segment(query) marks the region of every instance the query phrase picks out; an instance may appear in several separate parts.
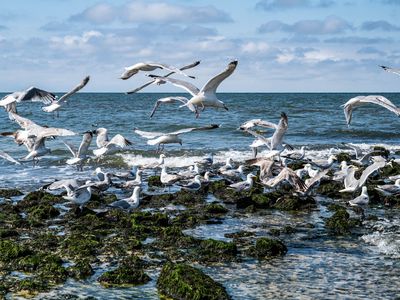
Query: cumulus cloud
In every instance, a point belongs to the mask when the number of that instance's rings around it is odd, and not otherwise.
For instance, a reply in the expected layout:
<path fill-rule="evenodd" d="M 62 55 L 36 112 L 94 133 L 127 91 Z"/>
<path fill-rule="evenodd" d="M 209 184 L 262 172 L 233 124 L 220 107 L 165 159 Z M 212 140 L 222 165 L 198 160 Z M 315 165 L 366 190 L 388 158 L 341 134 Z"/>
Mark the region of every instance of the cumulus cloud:
<path fill-rule="evenodd" d="M 287 32 L 306 35 L 313 35 L 334 34 L 343 33 L 348 30 L 352 29 L 352 26 L 346 21 L 338 17 L 332 16 L 328 16 L 324 21 L 316 20 L 303 20 L 290 24 L 284 23 L 280 21 L 276 20 L 270 21 L 262 25 L 258 28 L 258 32 L 261 33 L 277 32 L 278 31 Z"/>
<path fill-rule="evenodd" d="M 132 1 L 120 6 L 116 6 L 102 3 L 89 7 L 82 12 L 70 17 L 70 21 L 77 21 L 88 22 L 94 24 L 105 24 L 117 21 L 132 23 L 148 22 L 151 23 L 185 23 L 183 22 L 198 23 L 227 22 L 232 22 L 232 18 L 225 12 L 210 5 L 206 6 L 196 6 L 178 5 L 161 2 Z"/>
<path fill-rule="evenodd" d="M 279 0 L 262 0 L 258 2 L 257 1 L 256 7 L 265 10 L 270 11 L 268 10 L 288 9 L 306 7 L 304 8 L 313 7 L 320 7 L 324 8 L 332 6 L 335 2 L 331 0 Z"/>
<path fill-rule="evenodd" d="M 381 30 L 382 31 L 400 31 L 400 27 L 392 24 L 388 22 L 383 20 L 378 20 L 380 21 L 369 21 L 365 22 L 361 25 L 361 29 L 367 31 Z"/>

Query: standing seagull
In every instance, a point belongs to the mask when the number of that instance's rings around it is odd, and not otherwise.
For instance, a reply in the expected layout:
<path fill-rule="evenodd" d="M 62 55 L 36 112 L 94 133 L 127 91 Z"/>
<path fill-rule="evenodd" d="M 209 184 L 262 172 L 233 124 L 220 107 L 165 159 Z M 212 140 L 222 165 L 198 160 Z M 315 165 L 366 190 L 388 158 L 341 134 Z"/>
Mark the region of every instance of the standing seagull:
<path fill-rule="evenodd" d="M 83 134 L 82 141 L 78 149 L 75 149 L 74 146 L 64 141 L 63 142 L 67 147 L 69 149 L 73 156 L 73 158 L 67 160 L 66 163 L 70 165 L 76 164 L 77 166 L 78 171 L 82 171 L 83 169 L 83 163 L 87 156 L 88 149 L 90 145 L 92 140 L 93 134 L 91 131 L 88 131 Z"/>
<path fill-rule="evenodd" d="M 82 81 L 81 83 L 77 85 L 74 89 L 67 93 L 57 100 L 52 100 L 51 104 L 42 108 L 43 111 L 48 112 L 57 112 L 57 118 L 59 115 L 59 108 L 66 103 L 69 97 L 76 93 L 84 87 L 86 86 L 90 79 L 90 77 L 86 76 Z"/>
<path fill-rule="evenodd" d="M 229 188 L 233 188 L 234 189 L 238 192 L 245 191 L 247 191 L 251 189 L 253 185 L 253 178 L 257 177 L 254 174 L 250 173 L 247 176 L 245 181 L 238 182 L 233 184 L 229 185 Z"/>
<path fill-rule="evenodd" d="M 65 187 L 67 191 L 67 195 L 63 197 L 63 198 L 72 202 L 79 205 L 79 206 L 82 211 L 82 207 L 90 200 L 92 193 L 91 186 L 90 182 L 86 182 L 86 184 L 76 189 L 71 189 L 69 185 L 65 185 L 64 187 Z"/>
<path fill-rule="evenodd" d="M 150 77 L 158 78 L 171 83 L 174 85 L 182 88 L 189 92 L 193 97 L 185 104 L 181 105 L 181 107 L 188 107 L 191 111 L 195 113 L 197 118 L 199 115 L 198 107 L 201 107 L 203 111 L 205 107 L 211 107 L 228 109 L 223 102 L 218 99 L 216 95 L 216 91 L 221 82 L 231 75 L 237 67 L 238 61 L 234 60 L 228 64 L 227 68 L 222 72 L 209 80 L 200 90 L 195 86 L 190 83 L 180 80 L 170 78 L 155 76 Z"/>
<path fill-rule="evenodd" d="M 211 124 L 211 125 L 203 127 L 187 128 L 168 133 L 156 132 L 151 132 L 143 131 L 136 129 L 133 131 L 137 134 L 147 139 L 148 139 L 147 144 L 150 145 L 158 145 L 157 152 L 163 151 L 165 144 L 173 143 L 177 143 L 182 145 L 182 139 L 178 136 L 181 134 L 201 130 L 206 130 L 219 128 L 219 125 Z"/>
<path fill-rule="evenodd" d="M 154 78 L 156 79 L 153 79 L 141 86 L 131 91 L 127 92 L 127 94 L 131 94 L 135 93 L 152 84 L 156 84 L 158 85 L 165 84 L 166 82 L 158 78 Z M 179 69 L 181 71 L 192 68 L 200 64 L 200 61 L 197 61 L 193 63 L 185 66 Z M 173 70 L 173 72 L 169 72 L 169 73 L 163 76 L 164 77 L 168 77 L 176 72 L 174 72 Z"/>
<path fill-rule="evenodd" d="M 140 192 L 141 188 L 137 186 L 137 187 L 134 188 L 132 195 L 128 198 L 126 198 L 112 202 L 110 205 L 112 207 L 128 210 L 130 210 L 138 207 L 140 202 Z"/>
<path fill-rule="evenodd" d="M 341 106 L 344 108 L 344 112 L 347 124 L 349 126 L 351 122 L 352 118 L 352 113 L 355 108 L 371 103 L 372 104 L 380 105 L 381 106 L 396 114 L 396 116 L 400 116 L 400 108 L 394 105 L 391 101 L 384 97 L 379 95 L 371 95 L 367 96 L 359 96 L 352 98 L 349 100 L 344 104 Z"/>
<path fill-rule="evenodd" d="M 132 143 L 121 135 L 119 134 L 115 135 L 110 141 L 108 135 L 108 130 L 105 128 L 98 128 L 93 132 L 97 135 L 96 142 L 98 149 L 93 150 L 93 152 L 96 157 L 119 150 L 127 146 L 132 145 Z"/>
<path fill-rule="evenodd" d="M 124 80 L 128 79 L 139 72 L 140 71 L 144 71 L 146 72 L 153 71 L 160 68 L 161 69 L 169 70 L 169 71 L 183 75 L 187 77 L 194 78 L 194 77 L 186 75 L 186 74 L 179 69 L 175 67 L 159 63 L 146 63 L 140 62 L 125 68 L 125 71 L 121 74 L 120 79 Z"/>
<path fill-rule="evenodd" d="M 367 191 L 367 187 L 363 185 L 361 194 L 359 196 L 352 200 L 348 201 L 349 205 L 354 206 L 363 206 L 368 204 L 369 202 L 369 197 Z"/>

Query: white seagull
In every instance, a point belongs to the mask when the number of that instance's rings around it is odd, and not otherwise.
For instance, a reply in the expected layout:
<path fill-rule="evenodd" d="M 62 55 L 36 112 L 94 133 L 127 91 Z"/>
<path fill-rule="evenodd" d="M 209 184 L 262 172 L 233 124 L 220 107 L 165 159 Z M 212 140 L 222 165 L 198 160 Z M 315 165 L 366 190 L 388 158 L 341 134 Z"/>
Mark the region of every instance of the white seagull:
<path fill-rule="evenodd" d="M 229 188 L 233 188 L 234 189 L 238 192 L 250 190 L 252 188 L 253 184 L 253 178 L 257 177 L 256 176 L 255 174 L 249 173 L 247 176 L 245 181 L 238 182 L 233 184 L 229 185 Z"/>
<path fill-rule="evenodd" d="M 150 115 L 150 118 L 152 118 L 158 108 L 161 104 L 173 104 L 178 102 L 184 104 L 186 104 L 189 100 L 188 98 L 179 96 L 171 96 L 169 97 L 161 98 L 157 100 Z"/>
<path fill-rule="evenodd" d="M 400 69 L 396 68 L 386 67 L 388 66 L 379 66 L 383 69 L 388 72 L 390 72 L 400 76 Z"/>
<path fill-rule="evenodd" d="M 353 110 L 360 106 L 361 106 L 369 104 L 374 104 L 379 105 L 383 107 L 396 114 L 396 116 L 400 116 L 400 108 L 394 105 L 391 101 L 384 97 L 379 95 L 371 95 L 367 96 L 359 96 L 352 98 L 349 100 L 344 104 L 341 106 L 344 108 L 344 112 L 347 124 L 349 126 L 351 122 L 352 118 L 352 114 Z"/>
<path fill-rule="evenodd" d="M 65 187 L 67 191 L 67 195 L 62 197 L 63 198 L 72 202 L 78 205 L 79 205 L 80 209 L 90 200 L 92 193 L 90 181 L 87 181 L 86 184 L 76 189 L 71 189 L 69 185 L 65 185 L 64 187 Z"/>
<path fill-rule="evenodd" d="M 121 74 L 120 79 L 124 80 L 128 79 L 139 72 L 139 71 L 150 72 L 148 71 L 153 71 L 160 68 L 161 69 L 169 70 L 169 71 L 183 75 L 187 77 L 194 78 L 193 76 L 189 76 L 176 67 L 165 65 L 167 64 L 155 63 L 151 62 L 147 63 L 140 62 L 125 68 L 125 71 Z"/>
<path fill-rule="evenodd" d="M 128 198 L 121 199 L 111 203 L 110 206 L 113 207 L 128 210 L 130 210 L 138 207 L 140 203 L 140 192 L 141 188 L 137 186 L 134 189 L 131 196 Z"/>
<path fill-rule="evenodd" d="M 147 145 L 158 145 L 157 151 L 159 152 L 163 150 L 165 144 L 177 143 L 182 145 L 182 139 L 178 136 L 181 134 L 187 133 L 189 132 L 203 130 L 207 130 L 219 128 L 219 125 L 211 124 L 212 125 L 202 127 L 186 128 L 182 129 L 172 132 L 167 133 L 157 132 L 151 132 L 143 131 L 136 129 L 133 131 L 137 134 L 147 139 Z"/>
<path fill-rule="evenodd" d="M 84 160 L 87 158 L 88 150 L 92 140 L 93 134 L 91 131 L 88 131 L 83 134 L 82 141 L 78 149 L 74 149 L 76 148 L 71 144 L 65 141 L 62 142 L 67 146 L 68 150 L 72 153 L 73 157 L 73 158 L 67 160 L 66 163 L 70 165 L 72 165 L 76 164 L 78 169 L 78 170 L 82 171 L 83 165 Z"/>
<path fill-rule="evenodd" d="M 156 84 L 159 85 L 167 83 L 159 78 L 156 78 L 149 81 L 143 85 L 133 90 L 127 92 L 127 94 L 131 94 L 135 93 L 152 84 Z M 200 64 L 200 61 L 197 61 L 193 63 L 185 66 L 179 69 L 181 71 L 192 68 Z M 162 77 L 168 77 L 176 72 L 172 71 Z"/>
<path fill-rule="evenodd" d="M 359 196 L 352 200 L 348 201 L 349 205 L 354 206 L 363 206 L 368 204 L 369 202 L 369 197 L 367 191 L 367 187 L 363 185 L 361 194 Z"/>
<path fill-rule="evenodd" d="M 108 130 L 105 128 L 98 128 L 93 132 L 97 135 L 96 142 L 98 149 L 93 150 L 93 154 L 97 157 L 98 157 L 105 154 L 112 153 L 123 148 L 127 146 L 132 145 L 132 143 L 121 135 L 119 134 L 115 135 L 110 141 L 108 135 Z"/>
<path fill-rule="evenodd" d="M 237 67 L 238 61 L 234 60 L 228 64 L 227 68 L 222 72 L 209 80 L 200 90 L 192 84 L 184 81 L 170 78 L 155 76 L 150 77 L 158 78 L 171 83 L 174 85 L 182 88 L 189 92 L 193 96 L 188 102 L 180 107 L 188 107 L 191 111 L 195 113 L 197 118 L 199 116 L 199 112 L 198 108 L 201 107 L 203 111 L 205 107 L 211 107 L 228 109 L 223 102 L 218 99 L 216 95 L 216 91 L 221 82 L 231 75 Z"/>
<path fill-rule="evenodd" d="M 89 81 L 90 77 L 86 76 L 82 81 L 82 82 L 69 92 L 65 94 L 57 100 L 55 99 L 51 101 L 50 105 L 43 107 L 42 108 L 43 111 L 48 112 L 52 112 L 57 111 L 57 117 L 60 107 L 65 104 L 66 104 L 69 97 L 76 93 L 84 87 L 86 86 Z"/>
<path fill-rule="evenodd" d="M 399 194 L 400 192 L 400 179 L 397 179 L 394 184 L 378 185 L 375 189 L 381 192 L 386 196 L 390 196 Z"/>

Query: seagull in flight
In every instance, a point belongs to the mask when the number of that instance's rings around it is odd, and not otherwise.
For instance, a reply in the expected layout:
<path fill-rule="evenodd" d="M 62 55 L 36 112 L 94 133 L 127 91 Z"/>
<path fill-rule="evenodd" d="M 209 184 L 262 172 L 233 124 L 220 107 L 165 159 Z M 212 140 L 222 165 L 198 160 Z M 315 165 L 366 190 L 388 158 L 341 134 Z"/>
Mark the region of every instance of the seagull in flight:
<path fill-rule="evenodd" d="M 56 99 L 56 96 L 52 93 L 35 87 L 31 87 L 23 91 L 18 91 L 7 95 L 0 100 L 0 106 L 3 106 L 7 112 L 17 113 L 16 106 L 16 102 L 26 101 L 30 101 L 37 102 L 39 101 L 45 104 L 49 104 Z"/>
<path fill-rule="evenodd" d="M 347 125 L 349 126 L 351 122 L 352 118 L 352 114 L 353 110 L 360 106 L 366 105 L 369 104 L 375 104 L 383 107 L 394 113 L 399 117 L 400 115 L 400 108 L 394 105 L 391 101 L 384 97 L 380 95 L 369 95 L 367 96 L 357 96 L 349 100 L 344 104 L 341 106 L 343 107 Z"/>
<path fill-rule="evenodd" d="M 189 76 L 179 69 L 175 67 L 160 63 L 154 63 L 152 62 L 148 63 L 140 62 L 125 68 L 125 71 L 121 74 L 120 79 L 126 80 L 141 71 L 147 72 L 156 70 L 157 69 L 163 69 L 176 73 L 183 75 L 187 77 L 194 78 L 193 76 Z"/>
<path fill-rule="evenodd" d="M 224 108 L 222 109 L 228 110 L 225 104 L 216 97 L 216 91 L 219 85 L 234 72 L 239 61 L 235 60 L 230 62 L 225 70 L 219 74 L 212 78 L 199 90 L 197 87 L 190 83 L 185 81 L 164 77 L 154 75 L 150 75 L 150 77 L 157 78 L 169 82 L 174 85 L 180 87 L 184 89 L 192 95 L 191 99 L 180 107 L 187 107 L 196 114 L 196 118 L 199 117 L 199 106 L 203 110 L 207 107 Z"/>
<path fill-rule="evenodd" d="M 152 132 L 142 131 L 135 128 L 134 132 L 144 138 L 148 139 L 147 144 L 150 145 L 158 145 L 157 152 L 163 151 L 165 144 L 177 143 L 182 145 L 182 139 L 178 136 L 181 134 L 188 133 L 194 131 L 205 130 L 209 130 L 218 128 L 221 126 L 214 124 L 202 127 L 186 128 L 182 129 L 172 132 L 167 133 L 157 132 Z"/>
<path fill-rule="evenodd" d="M 90 79 L 90 78 L 91 77 L 87 76 L 82 80 L 82 82 L 69 92 L 65 94 L 57 100 L 55 99 L 51 101 L 50 105 L 43 107 L 42 108 L 43 111 L 48 112 L 57 112 L 57 117 L 60 107 L 65 104 L 66 104 L 69 97 L 76 93 L 84 87 L 86 86 Z"/>
<path fill-rule="evenodd" d="M 388 72 L 390 72 L 400 76 L 400 69 L 396 68 L 393 68 L 385 66 L 380 66 L 382 69 Z"/>
<path fill-rule="evenodd" d="M 150 118 L 152 118 L 158 108 L 161 104 L 173 104 L 179 102 L 183 104 L 186 104 L 189 100 L 188 98 L 180 96 L 171 96 L 169 97 L 161 98 L 157 100 L 150 115 Z"/>
<path fill-rule="evenodd" d="M 135 93 L 152 84 L 156 84 L 158 85 L 165 84 L 166 82 L 159 78 L 154 78 L 143 85 L 133 90 L 127 92 L 126 94 L 131 94 Z M 185 66 L 179 69 L 181 71 L 195 67 L 200 64 L 200 61 L 197 61 L 193 63 Z M 162 77 L 168 77 L 175 73 L 176 72 L 172 71 Z"/>
<path fill-rule="evenodd" d="M 88 131 L 83 134 L 82 141 L 78 149 L 75 149 L 75 147 L 69 143 L 65 141 L 62 142 L 67 146 L 68 150 L 72 153 L 73 157 L 73 158 L 67 160 L 66 163 L 70 165 L 76 164 L 77 166 L 78 171 L 82 171 L 83 169 L 83 163 L 84 161 L 87 157 L 88 150 L 92 140 L 93 136 L 93 132 L 89 131 Z"/>

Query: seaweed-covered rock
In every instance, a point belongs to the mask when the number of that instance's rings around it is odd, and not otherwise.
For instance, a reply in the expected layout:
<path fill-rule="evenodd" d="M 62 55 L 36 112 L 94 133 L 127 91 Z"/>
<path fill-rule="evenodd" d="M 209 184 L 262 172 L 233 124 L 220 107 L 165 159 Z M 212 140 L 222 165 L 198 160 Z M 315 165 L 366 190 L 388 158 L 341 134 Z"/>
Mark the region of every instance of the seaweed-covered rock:
<path fill-rule="evenodd" d="M 72 266 L 67 269 L 69 276 L 79 280 L 85 279 L 89 277 L 94 274 L 94 272 L 88 260 L 79 260 L 76 264 Z"/>
<path fill-rule="evenodd" d="M 284 195 L 283 194 L 282 192 L 276 191 L 277 192 L 273 192 L 262 194 L 253 194 L 251 197 L 252 202 L 256 208 L 272 208 L 277 200 Z"/>
<path fill-rule="evenodd" d="M 249 249 L 249 253 L 250 255 L 258 258 L 258 259 L 262 259 L 269 258 L 277 256 L 282 256 L 286 254 L 287 252 L 287 248 L 281 240 L 266 238 L 258 238 L 255 245 L 250 247 Z"/>
<path fill-rule="evenodd" d="M 36 295 L 41 292 L 45 292 L 49 290 L 50 288 L 47 282 L 47 281 L 42 278 L 38 277 L 35 277 L 31 278 L 26 278 L 19 281 L 16 286 L 17 294 L 25 298 L 30 298 Z"/>
<path fill-rule="evenodd" d="M 202 240 L 199 246 L 199 250 L 200 260 L 204 261 L 213 262 L 220 261 L 231 260 L 235 258 L 237 253 L 237 248 L 235 243 L 229 242 L 220 241 L 212 239 L 208 239 L 206 240 Z"/>
<path fill-rule="evenodd" d="M 344 207 L 337 206 L 333 207 L 335 208 L 331 207 L 331 210 L 335 210 L 334 214 L 325 221 L 325 227 L 329 229 L 333 234 L 338 235 L 342 235 L 349 234 L 351 233 L 351 229 L 355 227 L 356 226 L 361 224 L 359 220 L 351 218 L 350 217 L 350 216 Z"/>
<path fill-rule="evenodd" d="M 175 226 L 174 226 L 164 228 L 163 229 L 160 235 L 161 242 L 165 248 L 165 246 L 167 246 L 180 247 L 178 248 L 184 247 L 188 247 L 194 245 L 197 241 L 198 240 L 193 237 L 189 236 L 182 233 L 182 231 L 179 227 Z"/>
<path fill-rule="evenodd" d="M 345 161 L 349 163 L 351 161 L 351 157 L 349 153 L 343 152 L 336 154 L 335 155 L 339 164 L 340 163 L 343 161 Z"/>
<path fill-rule="evenodd" d="M 99 282 L 106 287 L 109 287 L 121 285 L 137 285 L 144 284 L 151 280 L 149 276 L 144 272 L 143 267 L 143 262 L 139 258 L 135 257 L 129 257 L 122 262 L 117 269 L 103 273 L 98 279 Z"/>
<path fill-rule="evenodd" d="M 23 200 L 19 201 L 16 206 L 22 209 L 36 206 L 39 204 L 49 204 L 51 205 L 65 201 L 61 196 L 51 194 L 44 191 L 33 191 L 26 195 L 23 199 Z"/>
<path fill-rule="evenodd" d="M 14 237 L 18 236 L 18 232 L 16 230 L 5 228 L 0 228 L 0 237 L 1 239 L 5 238 Z"/>
<path fill-rule="evenodd" d="M 319 186 L 316 191 L 317 191 L 318 194 L 331 198 L 341 198 L 342 196 L 340 192 L 338 191 L 344 188 L 342 183 L 335 181 L 321 181 L 320 185 Z"/>
<path fill-rule="evenodd" d="M 0 261 L 3 262 L 9 262 L 12 260 L 22 257 L 26 256 L 32 253 L 32 251 L 26 247 L 19 244 L 13 241 L 9 240 L 4 240 L 0 241 Z"/>
<path fill-rule="evenodd" d="M 224 214 L 228 212 L 228 209 L 222 205 L 218 203 L 213 203 L 206 205 L 205 210 L 207 213 L 214 214 Z"/>
<path fill-rule="evenodd" d="M 382 178 L 386 178 L 390 176 L 394 176 L 395 175 L 400 174 L 400 164 L 396 163 L 397 162 L 392 162 L 391 165 L 387 165 L 384 167 L 380 169 L 379 173 L 381 177 Z"/>
<path fill-rule="evenodd" d="M 388 158 L 390 154 L 390 151 L 383 147 L 379 146 L 374 146 L 372 151 L 371 156 L 384 156 L 382 157 Z"/>
<path fill-rule="evenodd" d="M 185 264 L 175 264 L 168 262 L 163 267 L 157 282 L 157 287 L 158 291 L 163 297 L 175 299 L 188 300 L 216 300 L 220 300 L 231 299 L 222 285 L 218 283 L 198 269 Z"/>
<path fill-rule="evenodd" d="M 149 176 L 148 179 L 148 186 L 150 187 L 152 186 L 161 187 L 164 185 L 161 183 L 160 176 L 153 175 L 155 176 Z"/>
<path fill-rule="evenodd" d="M 9 198 L 17 196 L 19 196 L 23 195 L 23 193 L 16 189 L 0 189 L 0 197 Z"/>
<path fill-rule="evenodd" d="M 57 216 L 61 213 L 55 208 L 52 205 L 44 203 L 46 204 L 40 204 L 34 207 L 29 208 L 28 211 L 28 221 L 33 225 L 41 225 L 44 220 L 48 220 Z"/>
<path fill-rule="evenodd" d="M 65 254 L 72 258 L 86 258 L 92 256 L 96 254 L 101 245 L 99 238 L 94 235 L 88 234 L 82 234 L 76 233 L 69 236 L 63 241 L 62 245 L 65 250 Z"/>
<path fill-rule="evenodd" d="M 291 211 L 306 210 L 311 209 L 316 207 L 316 203 L 314 199 L 314 198 L 307 196 L 309 197 L 301 197 L 294 195 L 284 195 L 277 200 L 273 207 L 276 209 L 287 211 Z"/>

